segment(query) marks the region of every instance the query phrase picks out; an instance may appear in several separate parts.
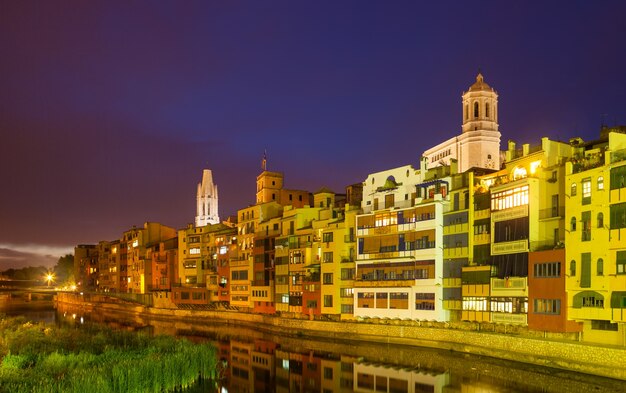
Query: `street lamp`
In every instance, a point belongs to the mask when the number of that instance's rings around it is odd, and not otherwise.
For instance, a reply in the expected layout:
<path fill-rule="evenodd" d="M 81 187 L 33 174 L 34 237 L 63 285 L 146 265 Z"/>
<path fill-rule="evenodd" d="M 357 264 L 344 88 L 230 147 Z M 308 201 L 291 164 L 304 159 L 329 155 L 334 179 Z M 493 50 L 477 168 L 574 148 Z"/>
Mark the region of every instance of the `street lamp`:
<path fill-rule="evenodd" d="M 51 273 L 47 273 L 46 277 L 45 278 L 47 282 L 47 286 L 50 287 L 51 283 L 54 279 L 54 275 Z"/>

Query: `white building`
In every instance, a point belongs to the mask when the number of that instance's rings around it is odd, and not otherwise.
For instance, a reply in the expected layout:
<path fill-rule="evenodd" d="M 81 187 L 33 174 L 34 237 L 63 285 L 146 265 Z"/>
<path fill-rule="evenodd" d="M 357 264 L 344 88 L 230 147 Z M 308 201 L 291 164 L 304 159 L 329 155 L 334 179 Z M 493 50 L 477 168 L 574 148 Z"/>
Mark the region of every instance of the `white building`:
<path fill-rule="evenodd" d="M 458 163 L 458 171 L 462 173 L 472 168 L 500 169 L 500 141 L 501 137 L 498 124 L 498 95 L 488 84 L 484 82 L 482 74 L 479 73 L 474 84 L 462 95 L 462 114 L 463 118 L 461 135 L 449 139 L 425 151 L 422 156 L 422 169 L 428 169 L 443 165 L 450 165 L 450 159 L 456 159 Z"/>
<path fill-rule="evenodd" d="M 198 184 L 197 191 L 197 212 L 195 221 L 195 225 L 198 227 L 205 226 L 209 224 L 216 224 L 220 223 L 218 208 L 218 188 L 213 182 L 212 171 L 208 169 L 204 169 L 201 183 Z"/>

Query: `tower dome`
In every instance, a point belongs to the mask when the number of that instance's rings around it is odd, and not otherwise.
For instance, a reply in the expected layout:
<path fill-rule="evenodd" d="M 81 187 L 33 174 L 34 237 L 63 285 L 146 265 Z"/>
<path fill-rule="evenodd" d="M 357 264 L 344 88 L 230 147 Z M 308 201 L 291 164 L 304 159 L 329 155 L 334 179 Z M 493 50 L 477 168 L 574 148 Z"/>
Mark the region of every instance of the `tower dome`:
<path fill-rule="evenodd" d="M 470 131 L 484 130 L 491 131 L 498 131 L 498 110 L 497 106 L 498 102 L 498 95 L 493 88 L 485 82 L 482 74 L 478 73 L 476 80 L 462 96 L 463 114 L 463 118 L 462 129 L 463 133 Z"/>

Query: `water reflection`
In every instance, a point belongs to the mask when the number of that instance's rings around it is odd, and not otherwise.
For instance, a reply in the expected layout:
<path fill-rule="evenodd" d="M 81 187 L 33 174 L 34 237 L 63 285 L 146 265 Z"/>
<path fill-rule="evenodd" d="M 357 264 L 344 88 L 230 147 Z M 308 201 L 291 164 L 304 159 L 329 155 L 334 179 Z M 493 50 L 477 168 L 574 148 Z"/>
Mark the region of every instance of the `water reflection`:
<path fill-rule="evenodd" d="M 223 365 L 218 390 L 222 392 L 408 392 L 480 393 L 487 392 L 609 392 L 624 391 L 624 383 L 615 380 L 485 357 L 465 355 L 446 351 L 404 346 L 350 341 L 348 336 L 345 340 L 312 340 L 294 335 L 278 335 L 268 332 L 220 324 L 201 318 L 192 322 L 145 318 L 133 314 L 123 315 L 102 310 L 95 311 L 59 305 L 57 315 L 57 322 L 78 326 L 82 323 L 103 323 L 118 329 L 147 331 L 151 334 L 165 334 L 183 336 L 195 341 L 210 341 L 215 345 Z M 194 391 L 214 391 L 214 386 L 195 386 Z"/>

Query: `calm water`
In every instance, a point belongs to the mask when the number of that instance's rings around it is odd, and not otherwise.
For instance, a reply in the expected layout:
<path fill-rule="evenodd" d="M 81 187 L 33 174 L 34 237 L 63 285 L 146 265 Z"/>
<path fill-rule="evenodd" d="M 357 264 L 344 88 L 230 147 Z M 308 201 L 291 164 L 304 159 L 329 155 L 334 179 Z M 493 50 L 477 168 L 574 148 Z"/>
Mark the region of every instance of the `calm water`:
<path fill-rule="evenodd" d="M 194 324 L 111 314 L 106 312 L 86 313 L 77 308 L 60 306 L 58 310 L 50 309 L 21 313 L 29 318 L 78 327 L 91 323 L 103 323 L 118 329 L 141 330 L 154 334 L 166 334 L 186 337 L 194 341 L 211 342 L 217 347 L 222 366 L 220 383 L 217 389 L 212 382 L 201 381 L 192 389 L 185 392 L 328 392 L 439 392 L 448 393 L 517 392 L 626 392 L 626 382 L 478 356 L 463 355 L 450 352 L 402 346 L 351 342 L 347 336 L 345 341 L 316 341 L 294 336 L 283 336 L 220 324 L 213 325 L 201 320 Z"/>

